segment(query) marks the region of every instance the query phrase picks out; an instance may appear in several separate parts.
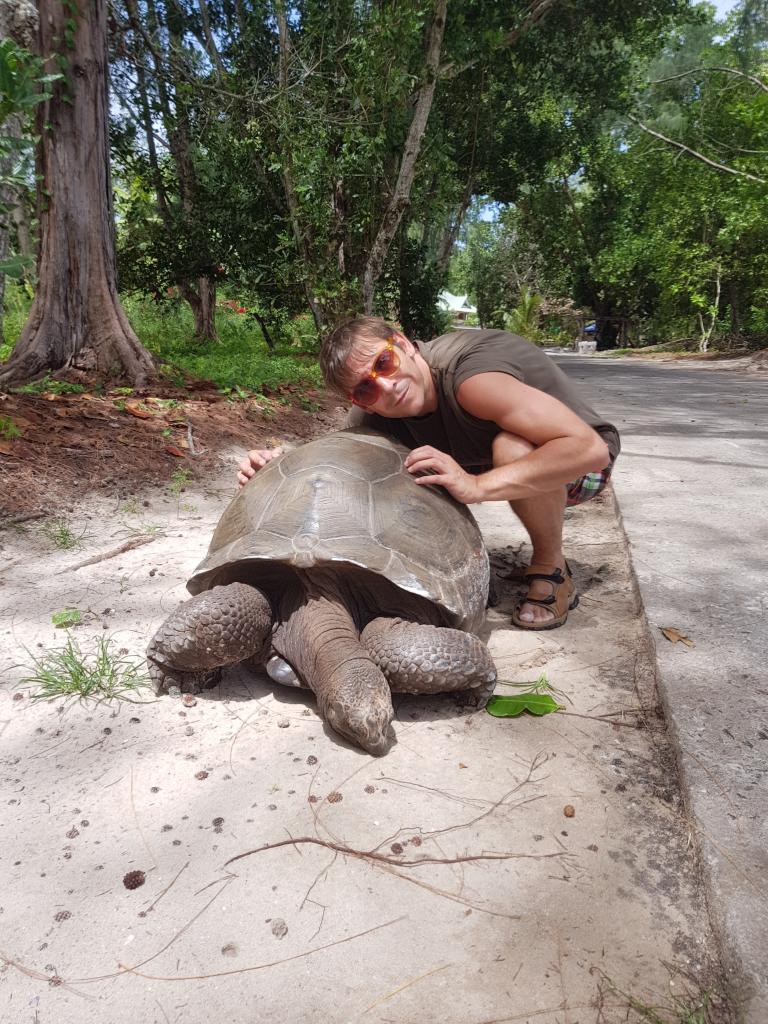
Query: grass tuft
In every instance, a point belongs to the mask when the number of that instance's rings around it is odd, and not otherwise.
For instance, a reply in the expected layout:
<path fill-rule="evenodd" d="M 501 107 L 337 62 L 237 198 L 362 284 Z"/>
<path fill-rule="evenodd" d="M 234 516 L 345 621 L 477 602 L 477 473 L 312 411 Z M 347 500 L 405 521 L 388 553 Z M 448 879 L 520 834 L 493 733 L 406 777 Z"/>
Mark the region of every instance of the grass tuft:
<path fill-rule="evenodd" d="M 67 629 L 82 624 L 82 613 L 76 608 L 66 608 L 58 612 L 54 612 L 51 617 L 51 621 L 56 628 L 63 628 Z"/>
<path fill-rule="evenodd" d="M 83 652 L 77 642 L 69 637 L 64 647 L 40 657 L 32 656 L 33 666 L 31 673 L 23 679 L 22 683 L 38 687 L 30 696 L 33 701 L 56 699 L 63 697 L 74 697 L 82 701 L 93 700 L 130 699 L 141 695 L 141 691 L 149 686 L 149 680 L 142 661 L 138 663 L 123 651 L 114 651 L 111 639 L 104 637 L 97 637 L 94 651 L 87 654 Z"/>
<path fill-rule="evenodd" d="M 41 528 L 42 533 L 57 547 L 63 550 L 70 550 L 80 545 L 82 540 L 86 533 L 84 528 L 79 536 L 74 533 L 65 519 L 54 519 L 49 522 L 45 523 Z"/>

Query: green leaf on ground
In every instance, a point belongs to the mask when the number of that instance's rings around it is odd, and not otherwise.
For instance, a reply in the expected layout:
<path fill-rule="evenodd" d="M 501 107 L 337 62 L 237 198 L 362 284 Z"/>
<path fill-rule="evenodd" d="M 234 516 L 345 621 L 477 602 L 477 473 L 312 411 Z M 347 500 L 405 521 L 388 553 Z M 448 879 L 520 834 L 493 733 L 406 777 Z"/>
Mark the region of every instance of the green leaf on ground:
<path fill-rule="evenodd" d="M 510 696 L 494 696 L 490 698 L 486 706 L 486 711 L 494 717 L 516 717 L 525 711 L 539 717 L 559 710 L 564 710 L 564 706 L 559 704 L 548 694 L 533 693 L 529 692 Z"/>
<path fill-rule="evenodd" d="M 82 616 L 80 611 L 75 608 L 66 608 L 61 611 L 53 613 L 51 617 L 53 625 L 57 628 L 68 628 L 82 624 Z"/>

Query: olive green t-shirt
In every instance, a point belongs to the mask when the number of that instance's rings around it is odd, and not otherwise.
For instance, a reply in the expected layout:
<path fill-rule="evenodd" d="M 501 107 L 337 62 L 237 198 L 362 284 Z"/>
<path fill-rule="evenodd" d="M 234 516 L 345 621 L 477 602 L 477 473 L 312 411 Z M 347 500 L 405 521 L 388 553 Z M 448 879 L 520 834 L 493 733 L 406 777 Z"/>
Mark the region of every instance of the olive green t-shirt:
<path fill-rule="evenodd" d="M 347 426 L 364 426 L 393 436 L 411 448 L 429 444 L 448 453 L 465 469 L 480 472 L 491 467 L 491 443 L 501 428 L 493 421 L 480 419 L 468 413 L 459 405 L 456 394 L 461 384 L 470 377 L 487 372 L 506 372 L 528 386 L 538 389 L 559 400 L 599 433 L 608 446 L 612 459 L 620 452 L 620 439 L 617 429 L 598 415 L 582 398 L 577 387 L 543 350 L 521 337 L 505 331 L 476 329 L 451 332 L 426 343 L 414 342 L 430 367 L 438 398 L 437 411 L 420 417 L 391 418 L 368 413 L 357 407 L 350 410 Z"/>

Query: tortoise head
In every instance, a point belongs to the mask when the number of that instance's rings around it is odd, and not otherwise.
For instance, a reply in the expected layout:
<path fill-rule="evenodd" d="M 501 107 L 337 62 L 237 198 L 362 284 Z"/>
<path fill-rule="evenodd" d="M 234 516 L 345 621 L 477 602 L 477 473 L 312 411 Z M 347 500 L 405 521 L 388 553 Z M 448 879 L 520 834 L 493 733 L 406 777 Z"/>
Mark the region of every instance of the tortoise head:
<path fill-rule="evenodd" d="M 371 754 L 378 756 L 385 755 L 396 738 L 391 722 L 393 713 L 390 701 L 380 703 L 374 700 L 366 702 L 366 706 L 352 705 L 337 698 L 328 702 L 321 710 L 323 716 L 332 728 L 356 745 L 361 747 Z"/>

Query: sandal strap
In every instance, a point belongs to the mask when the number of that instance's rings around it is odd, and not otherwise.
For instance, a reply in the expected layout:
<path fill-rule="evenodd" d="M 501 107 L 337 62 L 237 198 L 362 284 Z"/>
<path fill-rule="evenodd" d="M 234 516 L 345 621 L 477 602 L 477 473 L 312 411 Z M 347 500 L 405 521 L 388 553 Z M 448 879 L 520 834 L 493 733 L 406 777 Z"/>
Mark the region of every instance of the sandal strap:
<path fill-rule="evenodd" d="M 565 582 L 567 577 L 573 576 L 567 562 L 566 563 L 566 575 L 564 576 L 562 570 L 556 566 L 541 564 L 533 564 L 524 572 L 524 579 L 529 580 L 543 580 L 552 583 L 556 585 L 560 585 Z"/>

